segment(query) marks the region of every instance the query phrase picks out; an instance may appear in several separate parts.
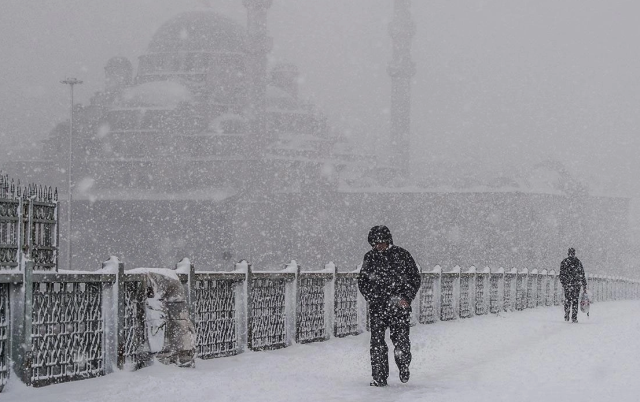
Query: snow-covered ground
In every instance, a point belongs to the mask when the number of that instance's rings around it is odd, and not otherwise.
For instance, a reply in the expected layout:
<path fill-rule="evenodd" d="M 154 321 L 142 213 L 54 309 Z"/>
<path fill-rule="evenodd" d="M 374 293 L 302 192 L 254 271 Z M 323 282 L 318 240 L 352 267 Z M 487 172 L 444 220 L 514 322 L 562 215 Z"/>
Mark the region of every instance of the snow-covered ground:
<path fill-rule="evenodd" d="M 560 307 L 544 308 L 413 327 L 411 332 L 413 356 L 412 375 L 409 384 L 400 384 L 396 367 L 391 363 L 390 387 L 380 389 L 367 386 L 370 378 L 368 334 L 320 343 L 293 346 L 282 350 L 244 353 L 238 356 L 197 362 L 196 369 L 181 369 L 158 364 L 136 372 L 119 372 L 100 378 L 33 389 L 23 385 L 13 378 L 0 396 L 1 401 L 39 402 L 54 401 L 118 402 L 225 401 L 404 401 L 610 401 L 623 402 L 640 400 L 640 300 L 593 304 L 590 319 L 581 314 L 579 324 L 564 323 Z"/>

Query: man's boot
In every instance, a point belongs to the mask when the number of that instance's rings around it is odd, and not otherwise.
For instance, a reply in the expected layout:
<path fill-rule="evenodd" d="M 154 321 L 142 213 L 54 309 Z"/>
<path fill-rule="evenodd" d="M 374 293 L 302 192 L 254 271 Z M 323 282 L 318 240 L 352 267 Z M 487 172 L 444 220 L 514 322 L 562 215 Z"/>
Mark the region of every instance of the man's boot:
<path fill-rule="evenodd" d="M 403 358 L 403 351 L 396 349 L 394 353 L 397 365 L 399 369 L 399 377 L 401 382 L 404 383 L 408 382 L 410 377 L 409 367 L 409 363 Z"/>
<path fill-rule="evenodd" d="M 402 383 L 406 383 L 408 382 L 410 377 L 409 366 L 407 365 L 402 365 L 399 369 L 399 376 L 400 380 Z"/>

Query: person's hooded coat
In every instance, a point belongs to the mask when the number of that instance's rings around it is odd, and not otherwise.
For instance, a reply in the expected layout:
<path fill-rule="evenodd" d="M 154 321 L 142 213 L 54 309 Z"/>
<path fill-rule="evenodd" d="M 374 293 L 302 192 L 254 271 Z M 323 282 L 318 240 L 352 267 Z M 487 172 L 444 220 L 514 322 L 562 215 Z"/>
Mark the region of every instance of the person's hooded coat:
<path fill-rule="evenodd" d="M 559 274 L 560 281 L 563 287 L 573 287 L 577 288 L 582 287 L 586 288 L 587 284 L 586 278 L 583 266 L 580 260 L 575 256 L 570 254 L 569 256 L 562 261 Z"/>
<path fill-rule="evenodd" d="M 358 280 L 358 288 L 371 308 L 389 306 L 391 298 L 400 297 L 411 303 L 415 297 L 420 287 L 421 279 L 417 265 L 409 252 L 403 248 L 393 245 L 393 240 L 389 229 L 385 226 L 374 226 L 369 233 L 368 240 L 373 248 L 377 243 L 385 242 L 389 244 L 388 250 L 378 251 L 374 248 L 365 254 Z"/>

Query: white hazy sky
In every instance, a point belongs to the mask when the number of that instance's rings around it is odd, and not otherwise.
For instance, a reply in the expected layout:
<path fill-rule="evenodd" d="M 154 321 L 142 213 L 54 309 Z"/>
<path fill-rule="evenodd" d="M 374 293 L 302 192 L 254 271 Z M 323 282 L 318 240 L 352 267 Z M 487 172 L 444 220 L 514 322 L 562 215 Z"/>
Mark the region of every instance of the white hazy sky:
<path fill-rule="evenodd" d="M 635 174 L 640 171 L 638 130 L 640 99 L 640 49 L 638 45 L 640 4 L 637 0 L 465 0 L 414 0 L 412 9 L 417 28 L 412 50 L 418 68 L 413 88 L 413 155 L 416 168 L 435 161 L 462 161 L 461 173 L 481 170 L 510 169 L 550 158 L 563 160 L 571 171 L 608 191 L 639 197 L 640 191 Z M 56 0 L 3 0 L 0 18 L 0 54 L 2 58 L 0 81 L 0 136 L 14 147 L 36 146 L 55 124 L 68 116 L 68 89 L 58 82 L 66 76 L 75 76 L 86 81 L 76 92 L 78 101 L 86 103 L 91 94 L 103 87 L 103 66 L 112 55 L 127 56 L 137 67 L 137 57 L 143 53 L 157 27 L 180 12 L 208 6 L 244 24 L 246 18 L 242 0 Z M 269 30 L 274 39 L 273 59 L 297 63 L 305 78 L 301 94 L 314 100 L 331 118 L 332 125 L 352 133 L 357 140 L 380 146 L 388 130 L 389 79 L 385 71 L 392 51 L 387 25 L 392 15 L 393 0 L 275 0 L 269 14 Z"/>

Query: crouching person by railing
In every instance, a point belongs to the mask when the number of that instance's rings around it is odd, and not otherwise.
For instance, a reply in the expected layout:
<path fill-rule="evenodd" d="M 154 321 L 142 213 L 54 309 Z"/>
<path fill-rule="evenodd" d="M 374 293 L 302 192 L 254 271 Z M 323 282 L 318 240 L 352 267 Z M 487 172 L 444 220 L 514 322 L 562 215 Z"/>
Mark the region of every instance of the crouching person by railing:
<path fill-rule="evenodd" d="M 147 315 L 150 348 L 152 353 L 154 352 L 158 361 L 164 364 L 174 364 L 180 367 L 195 367 L 195 327 L 190 317 L 187 296 L 180 280 L 173 270 L 167 269 L 156 269 L 142 268 L 145 272 L 147 279 Z"/>

